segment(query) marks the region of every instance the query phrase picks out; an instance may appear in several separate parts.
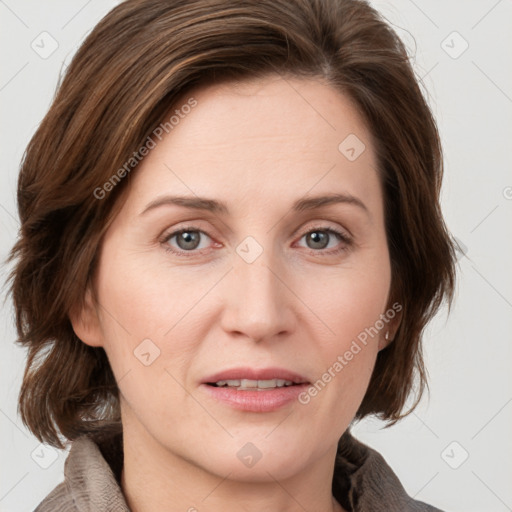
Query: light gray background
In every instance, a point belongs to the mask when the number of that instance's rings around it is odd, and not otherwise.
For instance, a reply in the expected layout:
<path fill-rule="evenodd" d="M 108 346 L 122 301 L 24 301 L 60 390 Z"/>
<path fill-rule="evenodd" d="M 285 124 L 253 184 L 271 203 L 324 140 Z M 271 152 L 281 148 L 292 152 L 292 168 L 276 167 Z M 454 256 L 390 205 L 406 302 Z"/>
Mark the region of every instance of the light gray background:
<path fill-rule="evenodd" d="M 448 511 L 481 512 L 512 512 L 512 346 L 511 342 L 512 322 L 511 221 L 512 207 L 512 81 L 511 77 L 512 37 L 512 3 L 508 0 L 451 1 L 395 0 L 371 2 L 392 22 L 410 50 L 416 71 L 425 87 L 443 139 L 446 171 L 442 200 L 447 225 L 466 249 L 460 254 L 457 296 L 451 316 L 439 315 L 426 331 L 425 346 L 431 392 L 410 417 L 388 430 L 381 430 L 382 423 L 374 419 L 362 422 L 353 430 L 360 439 L 378 449 L 392 466 L 410 495 Z M 118 2 L 103 0 L 22 0 L 0 0 L 0 103 L 1 113 L 0 258 L 4 259 L 15 240 L 18 227 L 15 200 L 17 173 L 24 148 L 50 105 L 61 69 L 93 26 Z M 42 446 L 21 424 L 15 408 L 24 366 L 24 351 L 16 346 L 11 301 L 1 308 L 0 329 L 1 398 L 0 407 L 0 510 L 14 512 L 31 511 L 61 480 L 66 454 Z M 31 46 L 32 42 L 42 52 L 51 50 L 51 42 L 44 30 L 59 44 L 53 54 L 43 59 Z M 0 277 L 3 285 L 8 268 L 2 264 Z"/>

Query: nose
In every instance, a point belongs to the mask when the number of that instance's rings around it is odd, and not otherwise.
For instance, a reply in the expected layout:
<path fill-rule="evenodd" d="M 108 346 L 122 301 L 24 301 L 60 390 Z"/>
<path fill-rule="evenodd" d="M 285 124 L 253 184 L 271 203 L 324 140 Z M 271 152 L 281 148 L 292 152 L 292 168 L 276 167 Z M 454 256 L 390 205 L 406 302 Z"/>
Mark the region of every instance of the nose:
<path fill-rule="evenodd" d="M 241 338 L 244 337 L 257 342 L 281 338 L 292 333 L 295 327 L 296 319 L 293 308 L 293 293 L 289 288 L 284 270 L 271 256 L 270 251 L 263 251 L 256 261 L 249 263 L 245 261 L 235 253 L 233 268 L 229 274 L 224 285 L 225 300 L 223 301 L 222 324 L 224 331 Z"/>

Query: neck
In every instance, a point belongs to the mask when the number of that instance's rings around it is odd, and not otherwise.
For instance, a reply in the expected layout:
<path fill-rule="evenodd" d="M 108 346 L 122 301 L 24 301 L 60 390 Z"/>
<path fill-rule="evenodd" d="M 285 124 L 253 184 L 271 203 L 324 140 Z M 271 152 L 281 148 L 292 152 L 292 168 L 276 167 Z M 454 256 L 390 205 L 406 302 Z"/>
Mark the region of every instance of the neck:
<path fill-rule="evenodd" d="M 292 476 L 285 479 L 279 479 L 267 472 L 268 477 L 253 481 L 231 479 L 228 475 L 215 474 L 200 467 L 192 461 L 179 456 L 163 446 L 142 428 L 131 429 L 129 425 L 125 425 L 123 435 L 124 462 L 121 477 L 121 486 L 131 512 L 148 512 L 156 510 L 164 510 L 168 512 L 201 512 L 205 510 L 209 512 L 226 512 L 243 510 L 247 512 L 258 512 L 262 510 L 285 512 L 302 512 L 307 509 L 322 512 L 345 512 L 331 494 L 336 446 L 329 452 Z"/>

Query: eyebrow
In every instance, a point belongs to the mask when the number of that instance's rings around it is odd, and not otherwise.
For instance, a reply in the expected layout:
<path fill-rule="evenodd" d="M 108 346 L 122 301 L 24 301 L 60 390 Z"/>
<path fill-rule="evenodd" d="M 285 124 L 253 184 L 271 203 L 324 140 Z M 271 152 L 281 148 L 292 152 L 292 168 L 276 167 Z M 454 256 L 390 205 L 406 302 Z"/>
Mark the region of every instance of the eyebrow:
<path fill-rule="evenodd" d="M 175 205 L 191 209 L 208 211 L 217 214 L 229 215 L 229 210 L 227 205 L 223 202 L 213 199 L 195 196 L 171 196 L 167 195 L 158 198 L 148 204 L 140 215 L 143 215 L 149 211 L 165 205 Z M 296 212 L 300 212 L 312 210 L 328 205 L 341 203 L 354 205 L 362 209 L 369 215 L 369 211 L 365 204 L 358 198 L 350 194 L 345 193 L 341 194 L 338 193 L 311 197 L 295 201 L 292 206 L 292 210 Z"/>

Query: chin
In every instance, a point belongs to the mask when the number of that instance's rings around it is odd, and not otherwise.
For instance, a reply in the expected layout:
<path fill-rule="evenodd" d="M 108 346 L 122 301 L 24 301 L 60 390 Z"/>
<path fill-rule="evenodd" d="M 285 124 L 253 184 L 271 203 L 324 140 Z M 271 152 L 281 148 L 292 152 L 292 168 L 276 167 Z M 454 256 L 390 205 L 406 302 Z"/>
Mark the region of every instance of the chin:
<path fill-rule="evenodd" d="M 311 456 L 304 452 L 305 442 L 294 442 L 289 439 L 286 443 L 281 439 L 277 438 L 273 441 L 265 440 L 262 435 L 260 440 L 249 441 L 247 436 L 243 441 L 230 440 L 233 442 L 222 445 L 217 445 L 209 450 L 209 456 L 207 461 L 203 461 L 202 468 L 223 477 L 229 474 L 229 479 L 244 482 L 268 482 L 287 479 L 295 474 L 302 466 L 306 466 Z"/>

